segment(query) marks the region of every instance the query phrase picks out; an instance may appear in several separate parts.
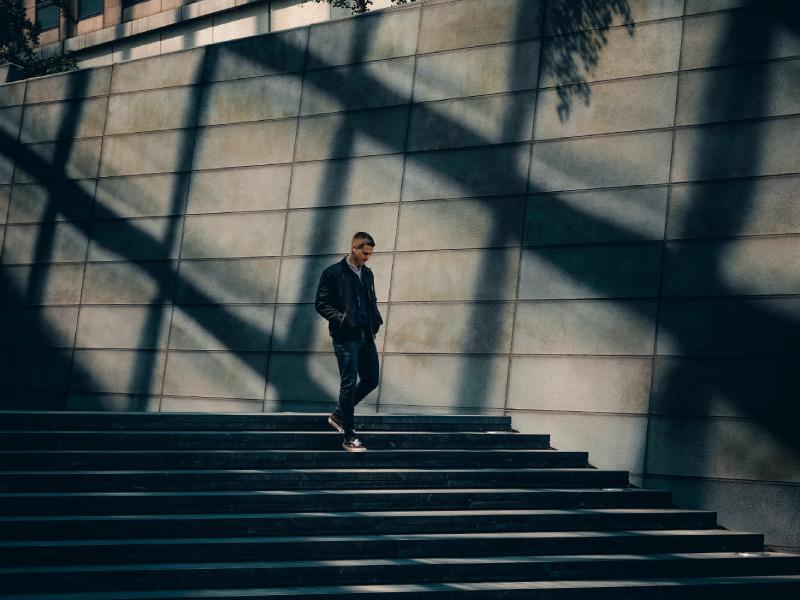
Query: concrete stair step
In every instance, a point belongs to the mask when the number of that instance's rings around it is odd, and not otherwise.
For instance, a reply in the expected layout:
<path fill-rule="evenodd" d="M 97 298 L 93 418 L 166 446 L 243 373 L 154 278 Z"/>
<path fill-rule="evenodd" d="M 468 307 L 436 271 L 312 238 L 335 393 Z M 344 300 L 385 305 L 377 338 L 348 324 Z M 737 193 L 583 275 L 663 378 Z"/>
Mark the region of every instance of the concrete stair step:
<path fill-rule="evenodd" d="M 239 512 L 273 512 L 411 510 L 505 509 L 667 507 L 671 496 L 669 492 L 631 488 L 605 489 L 521 489 L 511 488 L 454 490 L 430 488 L 425 489 L 371 490 L 331 490 L 200 492 L 137 492 L 0 494 L 0 515 L 58 515 L 121 514 Z"/>
<path fill-rule="evenodd" d="M 3 567 L 83 564 L 104 564 L 182 562 L 208 562 L 262 560 L 311 560 L 373 558 L 409 558 L 518 555 L 587 554 L 639 554 L 705 552 L 755 552 L 763 550 L 763 535 L 710 528 L 706 530 L 633 531 L 615 532 L 510 532 L 498 533 L 307 536 L 229 538 L 191 538 L 160 540 L 112 540 L 18 541 L 0 542 L 0 563 Z"/>
<path fill-rule="evenodd" d="M 419 558 L 300 561 L 202 563 L 44 566 L 0 569 L 0 588 L 6 592 L 89 592 L 118 589 L 132 590 L 212 588 L 262 588 L 267 586 L 403 584 L 412 581 L 421 584 L 440 582 L 539 581 L 616 579 L 635 576 L 641 578 L 669 577 L 673 578 L 772 575 L 792 575 L 800 571 L 800 555 L 774 553 L 680 553 L 654 555 L 569 555 Z"/>
<path fill-rule="evenodd" d="M 588 466 L 588 454 L 584 452 L 569 452 L 553 450 L 421 450 L 372 450 L 361 453 L 349 453 L 341 449 L 328 451 L 280 450 L 238 450 L 234 451 L 216 450 L 36 450 L 22 451 L 6 450 L 0 451 L 0 470 L 30 470 L 34 469 L 57 470 L 150 469 L 254 469 L 359 468 L 366 469 L 389 468 L 545 468 L 579 468 Z"/>
<path fill-rule="evenodd" d="M 342 434 L 329 427 L 327 431 L 228 431 L 224 432 L 126 431 L 12 431 L 0 430 L 0 449 L 7 450 L 46 449 L 69 450 L 119 450 L 145 448 L 150 450 L 275 449 L 298 450 L 341 450 Z M 452 432 L 424 432 L 420 431 L 388 432 L 369 432 L 364 440 L 372 450 L 408 449 L 549 449 L 549 436 L 540 434 Z"/>
<path fill-rule="evenodd" d="M 548 469 L 318 469 L 188 470 L 70 471 L 8 471 L 0 473 L 0 492 L 7 492 L 150 491 L 170 491 L 282 489 L 380 489 L 408 487 L 445 487 L 452 488 L 504 487 L 512 483 L 516 487 L 628 487 L 628 472 L 585 468 L 569 469 Z"/>
<path fill-rule="evenodd" d="M 291 596 L 298 600 L 384 600 L 388 598 L 454 600 L 466 598 L 484 600 L 587 600 L 631 600 L 645 598 L 685 600 L 707 600 L 711 598 L 724 598 L 728 600 L 751 600 L 759 595 L 774 600 L 796 600 L 800 587 L 800 575 L 778 575 L 773 576 L 746 576 L 654 579 L 578 580 L 494 582 L 413 584 L 271 588 L 174 590 L 131 592 L 118 592 L 35 594 L 10 594 L 0 596 L 6 600 L 205 600 L 212 598 L 244 598 L 252 600 Z"/>
<path fill-rule="evenodd" d="M 167 412 L 150 413 L 132 412 L 72 411 L 0 411 L 0 421 L 4 430 L 75 430 L 198 431 L 330 431 L 327 421 L 328 413 L 239 413 L 235 414 Z M 356 428 L 364 431 L 391 430 L 410 431 L 449 431 L 470 432 L 511 430 L 511 417 L 490 415 L 368 415 L 358 414 L 355 420 Z"/>
<path fill-rule="evenodd" d="M 353 534 L 452 533 L 520 531 L 557 531 L 675 529 L 712 529 L 716 527 L 716 513 L 711 512 L 668 508 L 645 509 L 589 509 L 465 511 L 396 511 L 253 514 L 145 515 L 14 517 L 0 518 L 0 540 L 127 539 L 185 537 L 226 537 Z"/>

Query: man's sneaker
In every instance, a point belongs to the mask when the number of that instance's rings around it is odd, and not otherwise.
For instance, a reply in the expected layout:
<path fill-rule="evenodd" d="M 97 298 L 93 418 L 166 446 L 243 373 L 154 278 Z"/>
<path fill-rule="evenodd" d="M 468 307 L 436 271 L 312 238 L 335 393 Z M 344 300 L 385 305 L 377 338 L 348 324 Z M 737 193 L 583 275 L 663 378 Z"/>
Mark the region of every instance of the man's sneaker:
<path fill-rule="evenodd" d="M 328 423 L 335 429 L 340 433 L 345 433 L 345 429 L 339 420 L 333 412 L 328 418 Z"/>
<path fill-rule="evenodd" d="M 349 439 L 344 440 L 343 445 L 342 443 L 343 448 L 349 452 L 362 452 L 368 450 L 358 438 L 353 437 Z"/>

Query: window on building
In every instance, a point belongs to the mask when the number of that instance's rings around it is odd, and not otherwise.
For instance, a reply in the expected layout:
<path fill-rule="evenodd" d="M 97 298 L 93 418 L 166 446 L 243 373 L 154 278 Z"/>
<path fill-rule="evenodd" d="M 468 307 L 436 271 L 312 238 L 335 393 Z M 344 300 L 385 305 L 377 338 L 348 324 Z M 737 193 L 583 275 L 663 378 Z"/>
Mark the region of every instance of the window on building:
<path fill-rule="evenodd" d="M 104 0 L 78 0 L 78 19 L 83 19 L 103 13 L 104 7 Z"/>
<path fill-rule="evenodd" d="M 36 7 L 36 21 L 40 26 L 41 30 L 45 31 L 59 27 L 60 15 L 60 9 L 50 0 L 37 0 Z"/>
<path fill-rule="evenodd" d="M 123 9 L 128 8 L 136 4 L 141 3 L 146 1 L 148 0 L 122 0 L 122 5 Z"/>

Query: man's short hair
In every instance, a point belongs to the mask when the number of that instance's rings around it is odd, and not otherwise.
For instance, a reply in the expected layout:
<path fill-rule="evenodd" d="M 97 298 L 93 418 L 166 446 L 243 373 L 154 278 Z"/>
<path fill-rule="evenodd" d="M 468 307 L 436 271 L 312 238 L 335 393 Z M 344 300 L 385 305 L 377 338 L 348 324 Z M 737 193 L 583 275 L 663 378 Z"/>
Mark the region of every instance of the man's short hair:
<path fill-rule="evenodd" d="M 375 241 L 369 233 L 363 232 L 358 232 L 354 234 L 351 245 L 359 249 L 365 245 L 375 247 Z"/>

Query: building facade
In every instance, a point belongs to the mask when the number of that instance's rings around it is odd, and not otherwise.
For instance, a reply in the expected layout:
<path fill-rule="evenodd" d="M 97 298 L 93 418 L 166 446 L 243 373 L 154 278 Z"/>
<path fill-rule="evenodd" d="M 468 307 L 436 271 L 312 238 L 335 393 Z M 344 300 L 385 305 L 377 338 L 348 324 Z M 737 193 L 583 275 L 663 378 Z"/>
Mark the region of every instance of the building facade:
<path fill-rule="evenodd" d="M 350 10 L 334 7 L 326 2 L 295 0 L 71 0 L 76 23 L 66 19 L 52 0 L 24 0 L 29 19 L 41 25 L 40 50 L 44 55 L 58 54 L 66 50 L 76 52 L 79 68 L 95 67 L 182 50 L 349 16 Z M 372 10 L 391 6 L 391 0 L 374 0 Z"/>

